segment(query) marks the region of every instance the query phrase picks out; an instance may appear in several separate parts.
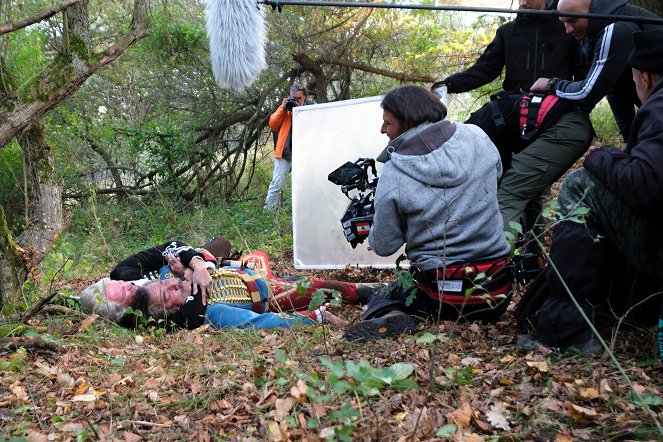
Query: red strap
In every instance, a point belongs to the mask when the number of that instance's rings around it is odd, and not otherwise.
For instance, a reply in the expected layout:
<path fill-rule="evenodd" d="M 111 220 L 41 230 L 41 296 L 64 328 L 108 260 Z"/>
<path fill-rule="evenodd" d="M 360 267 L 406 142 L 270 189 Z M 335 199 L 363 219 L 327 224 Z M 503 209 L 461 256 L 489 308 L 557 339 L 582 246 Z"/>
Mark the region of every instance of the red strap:
<path fill-rule="evenodd" d="M 547 95 L 541 104 L 538 115 L 537 116 L 536 127 L 538 130 L 541 126 L 545 117 L 559 99 L 556 95 Z"/>
<path fill-rule="evenodd" d="M 519 111 L 520 116 L 519 121 L 519 134 L 523 134 L 527 124 L 528 111 L 529 105 L 531 101 L 532 96 L 528 94 L 524 94 L 520 102 Z"/>

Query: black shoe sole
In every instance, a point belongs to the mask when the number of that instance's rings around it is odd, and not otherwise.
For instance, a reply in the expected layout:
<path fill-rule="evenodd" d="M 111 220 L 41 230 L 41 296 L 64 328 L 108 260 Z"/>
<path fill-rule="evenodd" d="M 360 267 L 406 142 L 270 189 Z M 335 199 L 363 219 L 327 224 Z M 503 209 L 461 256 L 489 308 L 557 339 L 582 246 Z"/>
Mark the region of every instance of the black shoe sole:
<path fill-rule="evenodd" d="M 345 334 L 344 338 L 349 341 L 376 340 L 385 338 L 398 336 L 404 333 L 412 333 L 415 329 L 416 325 L 414 319 L 409 315 L 403 313 L 398 315 L 372 319 L 362 321 L 350 327 Z"/>

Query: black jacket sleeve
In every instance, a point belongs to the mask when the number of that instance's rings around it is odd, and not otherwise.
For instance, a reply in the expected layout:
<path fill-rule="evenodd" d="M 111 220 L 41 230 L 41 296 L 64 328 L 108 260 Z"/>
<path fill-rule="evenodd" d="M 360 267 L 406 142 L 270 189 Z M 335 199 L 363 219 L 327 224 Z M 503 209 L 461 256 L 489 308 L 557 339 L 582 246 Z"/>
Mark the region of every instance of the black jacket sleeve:
<path fill-rule="evenodd" d="M 167 262 L 163 256 L 163 252 L 169 247 L 175 247 L 180 248 L 179 256 L 184 266 L 188 267 L 191 260 L 194 256 L 198 256 L 203 257 L 203 255 L 195 251 L 194 249 L 179 241 L 171 241 L 158 246 L 149 248 L 128 257 L 117 264 L 110 274 L 110 279 L 117 280 L 129 281 L 141 279 L 154 279 L 158 278 L 158 272 Z"/>
<path fill-rule="evenodd" d="M 663 91 L 655 95 L 639 111 L 634 121 L 632 131 L 625 151 L 612 148 L 601 148 L 594 150 L 586 159 L 583 166 L 596 175 L 599 181 L 603 184 L 623 202 L 634 209 L 639 210 L 651 209 L 660 212 L 663 202 Z"/>
<path fill-rule="evenodd" d="M 449 93 L 457 93 L 466 92 L 472 90 L 489 83 L 498 77 L 503 71 L 505 64 L 505 26 L 509 26 L 510 22 L 499 27 L 494 38 L 481 55 L 474 65 L 464 71 L 449 76 L 443 80 L 446 85 Z"/>

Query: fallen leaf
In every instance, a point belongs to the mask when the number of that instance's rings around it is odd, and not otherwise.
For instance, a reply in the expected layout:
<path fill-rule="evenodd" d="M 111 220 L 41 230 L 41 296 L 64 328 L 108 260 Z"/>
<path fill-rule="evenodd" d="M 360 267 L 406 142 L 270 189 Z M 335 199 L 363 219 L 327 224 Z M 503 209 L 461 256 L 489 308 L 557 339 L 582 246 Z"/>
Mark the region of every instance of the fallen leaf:
<path fill-rule="evenodd" d="M 82 395 L 86 393 L 90 390 L 91 387 L 89 383 L 85 382 L 82 383 L 82 384 L 77 387 L 74 393 L 76 395 Z"/>
<path fill-rule="evenodd" d="M 80 423 L 72 422 L 64 425 L 63 425 L 61 430 L 64 432 L 77 432 L 82 430 L 84 426 Z"/>
<path fill-rule="evenodd" d="M 305 383 L 299 378 L 297 385 L 292 386 L 290 390 L 290 394 L 295 400 L 301 404 L 305 403 L 307 399 L 307 387 Z"/>
<path fill-rule="evenodd" d="M 292 408 L 294 404 L 294 400 L 291 398 L 284 399 L 276 399 L 275 406 L 274 415 L 274 419 L 278 422 L 282 421 L 289 415 Z"/>
<path fill-rule="evenodd" d="M 16 383 L 10 386 L 10 389 L 12 392 L 20 401 L 25 402 L 29 402 L 29 397 L 26 392 L 24 388 Z"/>
<path fill-rule="evenodd" d="M 49 440 L 47 435 L 37 432 L 31 429 L 27 436 L 27 441 L 32 442 L 46 442 Z"/>
<path fill-rule="evenodd" d="M 75 384 L 75 380 L 68 373 L 60 372 L 57 376 L 57 382 L 62 385 L 69 387 L 73 387 Z"/>
<path fill-rule="evenodd" d="M 586 399 L 594 399 L 598 397 L 599 397 L 599 391 L 592 387 L 588 387 L 590 388 L 585 388 L 581 389 L 579 393 L 581 398 Z"/>
<path fill-rule="evenodd" d="M 597 416 L 596 411 L 590 408 L 579 406 L 574 404 L 567 400 L 565 403 L 568 415 L 574 419 L 578 423 L 582 424 L 586 424 L 596 420 Z"/>
<path fill-rule="evenodd" d="M 474 357 L 467 357 L 460 360 L 461 364 L 465 366 L 472 365 L 476 366 L 476 365 L 480 364 L 481 360 L 481 359 Z"/>
<path fill-rule="evenodd" d="M 74 402 L 94 402 L 97 398 L 97 396 L 93 393 L 86 393 L 88 394 L 75 395 L 71 400 Z"/>
<path fill-rule="evenodd" d="M 231 409 L 232 405 L 227 401 L 224 399 L 220 399 L 222 400 L 213 401 L 210 405 L 210 411 L 217 411 L 223 409 Z"/>
<path fill-rule="evenodd" d="M 560 411 L 564 408 L 562 402 L 554 398 L 550 397 L 548 397 L 542 401 L 541 406 L 542 408 L 547 409 L 553 411 Z"/>
<path fill-rule="evenodd" d="M 500 362 L 504 363 L 508 363 L 516 359 L 515 356 L 511 355 L 506 355 L 500 359 Z"/>
<path fill-rule="evenodd" d="M 123 433 L 124 441 L 127 442 L 138 442 L 143 440 L 143 437 L 137 434 L 129 432 L 125 432 Z"/>
<path fill-rule="evenodd" d="M 509 411 L 505 408 L 502 402 L 496 402 L 491 406 L 490 410 L 486 413 L 486 417 L 492 426 L 500 429 L 507 430 L 511 430 L 507 419 L 510 415 Z"/>
<path fill-rule="evenodd" d="M 152 402 L 159 402 L 160 398 L 159 396 L 159 392 L 157 391 L 151 390 L 153 391 L 149 391 L 147 395 L 149 401 Z"/>
<path fill-rule="evenodd" d="M 564 433 L 557 433 L 555 437 L 554 442 L 573 442 L 573 440 L 568 434 Z"/>
<path fill-rule="evenodd" d="M 461 407 L 448 414 L 447 415 L 447 423 L 455 423 L 462 428 L 469 426 L 472 418 L 473 412 L 469 403 L 466 402 L 461 405 Z"/>
<path fill-rule="evenodd" d="M 142 345 L 144 341 L 144 337 L 140 335 L 136 335 L 135 338 L 135 342 L 140 345 L 141 343 Z"/>
<path fill-rule="evenodd" d="M 526 361 L 526 364 L 530 367 L 536 368 L 539 372 L 545 373 L 548 372 L 548 366 L 546 361 Z"/>
<path fill-rule="evenodd" d="M 79 324 L 77 328 L 77 332 L 81 333 L 80 332 L 86 329 L 93 323 L 97 320 L 99 316 L 96 314 L 92 314 L 85 319 Z"/>
<path fill-rule="evenodd" d="M 285 421 L 278 423 L 275 421 L 271 420 L 268 425 L 269 431 L 269 441 L 276 442 L 287 441 L 288 439 L 287 425 Z"/>
<path fill-rule="evenodd" d="M 613 392 L 607 379 L 601 379 L 599 389 L 599 391 L 602 396 L 605 395 L 609 395 Z"/>

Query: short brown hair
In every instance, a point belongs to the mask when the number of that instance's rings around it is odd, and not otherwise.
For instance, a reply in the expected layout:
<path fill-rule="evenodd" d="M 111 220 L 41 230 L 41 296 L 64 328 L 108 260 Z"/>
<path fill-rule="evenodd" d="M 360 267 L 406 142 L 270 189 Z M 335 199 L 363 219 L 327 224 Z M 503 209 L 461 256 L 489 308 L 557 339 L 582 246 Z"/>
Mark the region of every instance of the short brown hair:
<path fill-rule="evenodd" d="M 381 103 L 381 107 L 392 114 L 402 127 L 415 127 L 425 122 L 435 123 L 444 119 L 447 114 L 447 109 L 437 96 L 427 89 L 414 85 L 405 85 L 393 89 L 387 92 Z"/>

